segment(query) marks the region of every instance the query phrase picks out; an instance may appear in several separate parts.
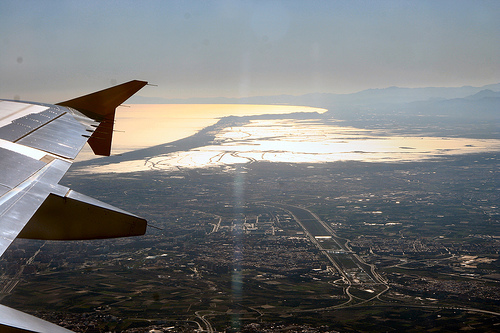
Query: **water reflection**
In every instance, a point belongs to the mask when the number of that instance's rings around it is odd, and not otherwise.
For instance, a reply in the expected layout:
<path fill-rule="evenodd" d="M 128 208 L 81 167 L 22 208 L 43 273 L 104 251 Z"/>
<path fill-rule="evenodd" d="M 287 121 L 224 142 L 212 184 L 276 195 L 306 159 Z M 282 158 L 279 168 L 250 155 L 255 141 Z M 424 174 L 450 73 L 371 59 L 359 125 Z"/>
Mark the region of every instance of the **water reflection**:
<path fill-rule="evenodd" d="M 246 116 L 268 114 L 289 114 L 293 112 L 313 112 L 324 113 L 325 109 L 303 106 L 277 105 L 220 104 L 134 104 L 127 107 L 119 108 L 116 113 L 115 132 L 113 138 L 112 154 L 122 154 L 126 152 L 171 142 L 193 135 L 205 127 L 215 124 L 220 118 L 230 116 Z M 96 158 L 88 146 L 79 154 L 77 162 Z"/>
<path fill-rule="evenodd" d="M 298 163 L 317 163 L 341 161 L 388 162 L 418 161 L 442 156 L 500 150 L 500 140 L 459 138 L 384 136 L 381 132 L 328 124 L 317 121 L 277 120 L 255 120 L 246 125 L 225 128 L 217 134 L 214 143 L 187 151 L 183 151 L 157 156 L 144 161 L 130 161 L 91 169 L 92 172 L 125 172 L 155 169 L 174 170 L 181 168 L 233 167 L 235 164 L 259 161 Z"/>

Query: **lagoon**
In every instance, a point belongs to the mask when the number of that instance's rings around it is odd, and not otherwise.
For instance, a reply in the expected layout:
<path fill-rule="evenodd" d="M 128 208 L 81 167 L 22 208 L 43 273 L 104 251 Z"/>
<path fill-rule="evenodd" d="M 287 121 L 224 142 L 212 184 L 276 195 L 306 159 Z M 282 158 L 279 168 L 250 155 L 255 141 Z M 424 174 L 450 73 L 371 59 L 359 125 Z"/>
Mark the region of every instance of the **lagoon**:
<path fill-rule="evenodd" d="M 190 136 L 204 128 L 214 124 L 221 118 L 229 116 L 247 116 L 267 114 L 287 114 L 297 112 L 315 112 L 324 113 L 325 109 L 303 106 L 277 105 L 220 104 L 132 104 L 125 107 L 118 107 L 116 114 L 112 151 L 113 154 L 121 154 L 126 152 L 149 147 L 170 142 Z M 78 157 L 77 161 L 89 160 L 96 157 L 87 145 Z"/>
<path fill-rule="evenodd" d="M 344 125 L 331 119 L 310 119 L 306 120 L 286 119 L 254 119 L 245 124 L 235 123 L 219 129 L 211 142 L 201 142 L 199 146 L 186 150 L 178 150 L 142 159 L 130 160 L 87 168 L 87 172 L 126 172 L 154 170 L 172 171 L 181 169 L 204 168 L 234 169 L 236 165 L 261 161 L 289 163 L 319 163 L 343 161 L 380 162 L 400 163 L 433 159 L 454 155 L 500 151 L 500 139 L 474 139 L 470 138 L 409 135 L 388 135 L 387 131 L 376 129 L 363 129 Z"/>

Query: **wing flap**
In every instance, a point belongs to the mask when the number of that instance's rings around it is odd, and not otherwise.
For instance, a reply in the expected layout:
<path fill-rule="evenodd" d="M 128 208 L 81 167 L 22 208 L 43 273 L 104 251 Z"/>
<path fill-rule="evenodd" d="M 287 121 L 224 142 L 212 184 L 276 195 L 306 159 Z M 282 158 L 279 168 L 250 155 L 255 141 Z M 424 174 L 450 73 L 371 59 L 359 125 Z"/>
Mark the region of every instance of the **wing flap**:
<path fill-rule="evenodd" d="M 66 188 L 56 184 L 62 177 L 70 166 L 71 163 L 56 159 L 43 167 L 23 182 L 0 197 L 0 256 L 17 236 L 26 224 L 39 208 L 50 193 L 59 193 Z"/>
<path fill-rule="evenodd" d="M 23 229 L 17 237 L 22 238 L 52 240 L 82 240 L 123 237 L 143 235 L 146 230 L 146 220 L 82 194 L 70 190 L 65 196 L 63 196 L 51 193 Z"/>
<path fill-rule="evenodd" d="M 27 102 L 23 102 L 4 100 L 0 100 L 0 128 L 11 123 L 17 119 L 22 118 L 31 114 L 42 112 L 50 107 L 46 106 Z"/>
<path fill-rule="evenodd" d="M 18 104 L 22 111 L 16 112 L 11 112 L 0 121 L 0 138 L 9 141 L 14 142 L 31 133 L 58 117 L 65 113 L 62 108 L 56 107 L 49 108 L 44 106 L 37 105 L 33 105 L 29 108 L 21 108 L 26 103 L 9 102 L 9 106 L 16 104 Z M 0 104 L 0 114 L 3 114 L 11 110 L 4 108 L 6 101 L 2 101 Z"/>
<path fill-rule="evenodd" d="M 22 182 L 47 164 L 41 161 L 40 161 L 10 150 L 6 149 L 0 147 L 0 170 L 3 170 L 0 174 L 0 184 L 10 189 L 13 188 Z"/>
<path fill-rule="evenodd" d="M 87 137 L 83 136 L 89 134 L 84 126 L 77 121 L 75 119 L 71 114 L 66 113 L 42 127 L 17 141 L 19 144 L 38 149 L 63 157 L 73 159 L 76 157 L 87 141 Z"/>

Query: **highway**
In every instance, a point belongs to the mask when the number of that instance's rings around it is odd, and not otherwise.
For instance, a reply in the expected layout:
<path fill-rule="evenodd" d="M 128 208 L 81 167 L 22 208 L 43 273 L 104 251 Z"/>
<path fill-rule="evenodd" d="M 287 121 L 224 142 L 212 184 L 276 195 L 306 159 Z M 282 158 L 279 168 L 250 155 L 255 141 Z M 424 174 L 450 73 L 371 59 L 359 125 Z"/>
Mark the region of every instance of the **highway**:
<path fill-rule="evenodd" d="M 349 298 L 346 302 L 330 308 L 343 308 L 366 303 L 378 298 L 390 289 L 386 280 L 376 272 L 376 266 L 368 264 L 346 245 L 350 240 L 338 237 L 332 229 L 314 213 L 307 209 L 291 205 L 272 203 L 268 203 L 269 206 L 280 208 L 288 211 L 302 228 L 312 242 L 328 259 L 332 265 L 341 276 L 345 294 Z M 350 290 L 353 285 L 364 286 L 369 286 L 377 291 L 373 296 L 368 299 L 362 299 L 351 294 Z"/>
<path fill-rule="evenodd" d="M 348 247 L 346 244 L 349 240 L 338 237 L 332 229 L 314 213 L 307 209 L 295 206 L 282 204 L 273 204 L 273 206 L 287 210 L 301 226 L 316 246 L 325 254 L 332 264 L 342 276 L 352 284 L 366 283 L 387 285 L 387 283 L 376 271 L 374 265 L 368 264 Z M 326 237 L 331 237 L 332 242 L 321 242 Z"/>
<path fill-rule="evenodd" d="M 214 330 L 211 324 L 205 317 L 207 315 L 203 315 L 199 312 L 203 312 L 201 311 L 196 311 L 195 313 L 198 318 L 206 325 L 206 329 L 205 332 L 212 333 L 214 332 Z"/>

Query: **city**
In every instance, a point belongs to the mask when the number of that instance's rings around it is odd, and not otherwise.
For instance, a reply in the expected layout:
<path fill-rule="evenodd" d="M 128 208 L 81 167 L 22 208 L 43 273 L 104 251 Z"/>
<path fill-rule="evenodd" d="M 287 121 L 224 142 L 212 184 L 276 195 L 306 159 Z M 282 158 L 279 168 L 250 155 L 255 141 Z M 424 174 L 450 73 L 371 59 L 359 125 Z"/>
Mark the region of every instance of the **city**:
<path fill-rule="evenodd" d="M 146 327 L 190 331 L 265 331 L 275 324 L 319 331 L 380 331 L 390 328 L 418 331 L 436 327 L 449 331 L 466 327 L 492 332 L 498 322 L 500 293 L 498 267 L 499 238 L 496 233 L 498 190 L 491 174 L 496 172 L 498 155 L 491 153 L 456 156 L 433 161 L 402 163 L 375 163 L 349 162 L 314 164 L 256 163 L 240 166 L 231 171 L 224 168 L 180 170 L 168 173 L 157 171 L 123 174 L 118 181 L 114 174 L 101 174 L 91 178 L 70 174 L 64 179 L 74 188 L 95 193 L 99 187 L 98 198 L 119 206 L 131 207 L 150 221 L 150 231 L 143 238 L 72 243 L 17 240 L 1 262 L 5 270 L 4 281 L 10 281 L 3 290 L 5 304 L 26 310 L 75 330 L 90 323 L 97 329 L 140 331 Z M 47 303 L 52 310 L 45 313 Z"/>

